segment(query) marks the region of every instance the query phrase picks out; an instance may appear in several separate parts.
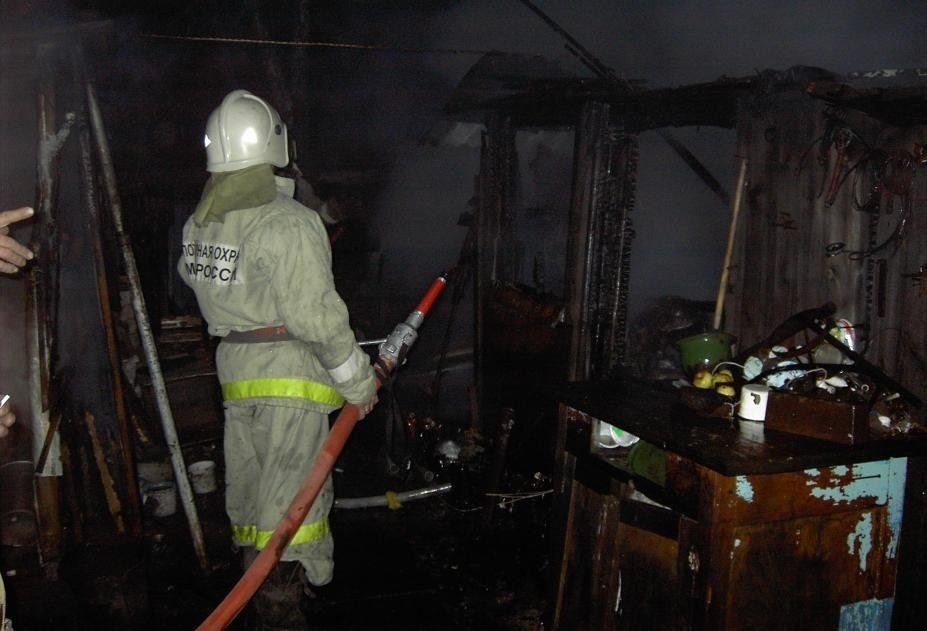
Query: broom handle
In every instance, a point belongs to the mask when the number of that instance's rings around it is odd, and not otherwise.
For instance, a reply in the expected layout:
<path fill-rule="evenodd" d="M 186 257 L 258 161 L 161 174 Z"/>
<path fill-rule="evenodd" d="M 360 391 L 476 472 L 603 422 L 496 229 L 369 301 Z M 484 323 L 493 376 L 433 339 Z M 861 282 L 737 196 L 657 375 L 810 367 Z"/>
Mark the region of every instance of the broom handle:
<path fill-rule="evenodd" d="M 747 159 L 743 158 L 740 163 L 740 167 L 733 199 L 732 212 L 725 255 L 716 302 L 713 325 L 714 330 L 720 330 L 725 296 L 737 225 L 742 201 L 748 163 Z"/>

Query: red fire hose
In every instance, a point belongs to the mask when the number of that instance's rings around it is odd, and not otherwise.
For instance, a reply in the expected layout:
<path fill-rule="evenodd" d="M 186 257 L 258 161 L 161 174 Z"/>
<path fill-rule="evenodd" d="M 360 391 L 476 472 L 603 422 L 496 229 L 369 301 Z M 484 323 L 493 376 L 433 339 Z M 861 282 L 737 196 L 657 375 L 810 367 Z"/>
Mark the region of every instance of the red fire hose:
<path fill-rule="evenodd" d="M 241 611 L 266 579 L 269 573 L 280 559 L 284 550 L 303 521 L 321 489 L 358 420 L 358 407 L 347 402 L 339 414 L 309 473 L 268 542 L 230 592 L 198 628 L 199 631 L 209 631 L 225 629 Z M 436 279 L 407 320 L 397 326 L 380 348 L 379 358 L 375 364 L 378 390 L 395 366 L 400 365 L 417 336 L 417 330 L 447 283 L 447 273 Z"/>

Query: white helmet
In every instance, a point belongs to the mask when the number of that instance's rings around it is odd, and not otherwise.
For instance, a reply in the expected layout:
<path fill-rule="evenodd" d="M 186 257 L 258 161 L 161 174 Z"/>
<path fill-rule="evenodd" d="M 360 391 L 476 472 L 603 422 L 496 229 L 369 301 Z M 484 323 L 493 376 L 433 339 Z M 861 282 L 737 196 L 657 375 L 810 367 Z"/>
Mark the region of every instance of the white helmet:
<path fill-rule="evenodd" d="M 207 171 L 212 172 L 229 172 L 258 164 L 267 163 L 279 167 L 285 167 L 289 163 L 287 130 L 277 111 L 262 99 L 245 90 L 234 90 L 225 97 L 220 106 L 211 113 L 206 124 L 205 145 L 207 157 Z"/>

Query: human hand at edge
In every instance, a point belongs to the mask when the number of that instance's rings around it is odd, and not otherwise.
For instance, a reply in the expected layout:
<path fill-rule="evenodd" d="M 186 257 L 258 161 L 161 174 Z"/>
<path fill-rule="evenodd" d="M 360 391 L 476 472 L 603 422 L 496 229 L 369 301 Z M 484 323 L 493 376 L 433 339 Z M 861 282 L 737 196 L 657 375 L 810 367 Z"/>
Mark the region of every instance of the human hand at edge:
<path fill-rule="evenodd" d="M 0 212 L 0 272 L 12 274 L 16 272 L 35 256 L 33 252 L 8 235 L 10 225 L 32 216 L 34 212 L 31 207 L 22 207 L 17 209 Z"/>
<path fill-rule="evenodd" d="M 361 420 L 369 414 L 375 406 L 378 401 L 378 397 L 375 392 L 372 397 L 366 402 L 362 404 L 356 406 L 358 409 L 358 420 Z"/>
<path fill-rule="evenodd" d="M 9 395 L 4 395 L 1 400 L 4 402 L 0 406 L 0 438 L 7 436 L 9 432 L 9 428 L 15 423 L 15 416 L 12 411 L 9 402 Z"/>

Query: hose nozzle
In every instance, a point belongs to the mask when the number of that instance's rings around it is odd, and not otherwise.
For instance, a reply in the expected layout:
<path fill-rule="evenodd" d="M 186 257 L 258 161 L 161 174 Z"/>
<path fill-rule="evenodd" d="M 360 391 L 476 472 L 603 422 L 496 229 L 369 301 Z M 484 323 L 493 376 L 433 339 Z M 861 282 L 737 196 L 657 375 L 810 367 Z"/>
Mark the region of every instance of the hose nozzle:
<path fill-rule="evenodd" d="M 436 278 L 417 306 L 402 323 L 398 324 L 386 339 L 379 347 L 379 363 L 386 363 L 390 368 L 400 365 L 408 351 L 417 339 L 418 330 L 433 305 L 447 284 L 447 273 Z"/>

